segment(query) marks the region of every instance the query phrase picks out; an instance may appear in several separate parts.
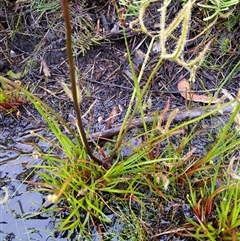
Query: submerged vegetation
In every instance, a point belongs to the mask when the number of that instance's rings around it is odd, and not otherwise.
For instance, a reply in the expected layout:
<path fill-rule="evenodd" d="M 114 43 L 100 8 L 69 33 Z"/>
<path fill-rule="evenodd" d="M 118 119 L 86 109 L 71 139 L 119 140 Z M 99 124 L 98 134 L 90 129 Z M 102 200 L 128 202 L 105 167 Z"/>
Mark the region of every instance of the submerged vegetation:
<path fill-rule="evenodd" d="M 66 44 L 71 85 L 71 91 L 66 87 L 62 87 L 73 103 L 75 118 L 73 127 L 49 105 L 22 86 L 4 77 L 0 77 L 2 86 L 9 86 L 11 91 L 0 89 L 0 104 L 3 108 L 16 110 L 20 105 L 29 101 L 44 119 L 55 138 L 48 140 L 36 133 L 36 137 L 44 138 L 51 146 L 47 153 L 38 150 L 34 153 L 44 161 L 32 167 L 39 181 L 24 180 L 24 182 L 36 187 L 35 191 L 42 192 L 46 199 L 37 212 L 24 216 L 28 219 L 45 212 L 56 217 L 56 230 L 71 240 L 93 240 L 94 235 L 101 240 L 110 240 L 113 236 L 123 240 L 165 240 L 164 237 L 176 237 L 192 240 L 240 240 L 240 178 L 239 174 L 240 122 L 240 92 L 234 97 L 223 89 L 223 85 L 230 81 L 240 68 L 240 62 L 236 62 L 222 84 L 216 89 L 216 93 L 223 93 L 223 97 L 219 99 L 207 93 L 195 94 L 194 87 L 198 80 L 197 71 L 212 58 L 209 53 L 211 46 L 216 44 L 210 33 L 221 17 L 226 18 L 235 13 L 234 8 L 239 6 L 238 1 L 206 1 L 199 3 L 195 1 L 182 1 L 181 8 L 177 12 L 173 19 L 169 19 L 172 1 L 147 0 L 143 1 L 112 1 L 120 23 L 123 35 L 133 88 L 128 107 L 115 137 L 102 145 L 101 135 L 97 141 L 91 137 L 91 133 L 85 131 L 80 105 L 81 101 L 81 89 L 77 83 L 74 58 L 79 53 L 85 53 L 90 46 L 96 42 L 100 45 L 103 38 L 95 34 L 90 44 L 76 40 L 76 35 L 72 34 L 71 17 L 68 0 L 61 0 L 66 31 Z M 183 110 L 178 108 L 171 109 L 170 98 L 163 109 L 154 112 L 150 124 L 147 120 L 145 112 L 145 97 L 151 90 L 151 85 L 160 70 L 168 62 L 176 64 L 186 71 L 188 78 L 182 77 L 178 85 L 179 97 L 185 99 L 185 107 L 189 110 L 188 118 L 181 117 Z M 199 49 L 188 58 L 184 52 L 188 43 L 194 40 L 188 38 L 191 24 L 191 16 L 197 5 L 203 13 L 203 21 L 211 21 L 193 39 L 203 39 Z M 129 29 L 149 38 L 140 68 L 137 72 L 129 44 L 126 25 L 129 17 Z M 158 2 L 158 31 L 153 31 L 146 23 L 147 10 Z M 36 12 L 57 11 L 58 5 L 52 0 L 52 5 L 46 4 L 46 8 L 38 6 Z M 142 128 L 134 130 L 132 136 L 127 136 L 137 115 L 140 117 Z M 199 115 L 190 107 L 193 101 L 205 103 Z M 89 19 L 80 21 L 87 31 L 87 35 L 93 32 L 92 21 Z M 148 71 L 153 53 L 158 55 Z M 211 142 L 207 145 L 199 145 L 206 138 Z M 125 156 L 121 153 L 130 148 L 131 154 Z M 77 53 L 73 46 L 77 43 L 81 45 Z M 173 43 L 174 48 L 169 48 L 169 42 Z M 222 48 L 227 54 L 226 43 Z M 31 3 L 32 9 L 36 5 Z M 200 146 L 201 150 L 196 149 Z"/>

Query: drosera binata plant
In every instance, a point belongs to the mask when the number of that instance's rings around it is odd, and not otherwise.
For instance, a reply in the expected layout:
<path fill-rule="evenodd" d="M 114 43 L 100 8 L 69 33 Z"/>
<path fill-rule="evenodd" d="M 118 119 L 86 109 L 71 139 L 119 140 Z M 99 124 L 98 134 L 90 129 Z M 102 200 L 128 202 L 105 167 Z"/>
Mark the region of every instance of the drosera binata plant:
<path fill-rule="evenodd" d="M 194 1 L 189 0 L 182 8 L 170 24 L 166 28 L 167 12 L 167 8 L 171 1 L 164 1 L 160 10 L 159 8 L 160 16 L 160 29 L 159 33 L 153 34 L 147 29 L 144 23 L 144 17 L 146 10 L 150 3 L 155 2 L 154 0 L 147 0 L 142 3 L 139 12 L 138 17 L 129 24 L 130 28 L 134 31 L 145 34 L 151 38 L 140 72 L 137 76 L 134 70 L 130 52 L 127 41 L 124 24 L 123 27 L 125 39 L 125 43 L 127 52 L 128 60 L 130 64 L 134 86 L 134 90 L 120 131 L 115 148 L 114 148 L 112 156 L 113 157 L 120 147 L 122 142 L 137 111 L 139 110 L 143 121 L 144 132 L 147 132 L 147 126 L 144 120 L 143 106 L 142 101 L 145 94 L 148 89 L 151 82 L 164 60 L 168 60 L 173 61 L 187 69 L 190 73 L 190 79 L 189 77 L 190 86 L 195 80 L 195 73 L 203 61 L 206 53 L 210 46 L 211 40 L 206 44 L 204 48 L 195 59 L 188 61 L 182 59 L 182 54 L 187 40 L 192 6 Z M 140 88 L 140 84 L 145 68 L 154 44 L 157 40 L 160 46 L 159 59 L 151 72 L 142 90 Z M 174 30 L 181 26 L 181 31 L 174 50 L 170 54 L 167 50 L 167 41 L 171 36 Z"/>

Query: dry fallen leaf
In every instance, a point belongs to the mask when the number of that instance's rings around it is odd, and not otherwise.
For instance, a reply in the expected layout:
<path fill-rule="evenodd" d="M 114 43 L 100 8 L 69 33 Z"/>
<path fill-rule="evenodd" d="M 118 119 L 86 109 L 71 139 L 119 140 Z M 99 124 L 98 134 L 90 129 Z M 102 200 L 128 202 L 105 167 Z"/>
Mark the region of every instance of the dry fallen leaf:
<path fill-rule="evenodd" d="M 119 115 L 118 111 L 118 107 L 116 106 L 114 106 L 112 110 L 109 115 L 109 116 L 106 121 L 105 129 L 107 129 L 111 128 L 112 125 L 116 122 L 117 118 L 118 114 Z"/>
<path fill-rule="evenodd" d="M 180 93 L 185 99 L 197 102 L 208 103 L 219 103 L 220 101 L 220 99 L 219 98 L 215 98 L 204 95 L 200 95 L 195 93 L 190 90 L 190 85 L 188 80 L 184 78 L 183 79 L 179 81 L 177 86 L 178 90 Z"/>
<path fill-rule="evenodd" d="M 43 71 L 45 77 L 50 77 L 51 76 L 50 71 L 47 65 L 45 60 L 42 58 L 41 59 L 40 73 Z"/>

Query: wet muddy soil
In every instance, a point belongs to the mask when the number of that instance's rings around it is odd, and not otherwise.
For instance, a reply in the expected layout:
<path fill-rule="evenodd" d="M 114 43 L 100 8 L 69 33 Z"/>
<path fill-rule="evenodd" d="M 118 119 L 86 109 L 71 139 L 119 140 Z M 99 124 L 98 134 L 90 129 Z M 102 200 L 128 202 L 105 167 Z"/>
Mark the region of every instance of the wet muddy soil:
<path fill-rule="evenodd" d="M 72 102 L 68 96 L 62 89 L 61 83 L 70 84 L 65 45 L 65 33 L 63 19 L 55 12 L 60 10 L 60 6 L 56 6 L 55 11 L 32 11 L 36 6 L 6 1 L 1 1 L 0 6 L 0 74 L 14 80 L 15 75 L 10 73 L 20 73 L 22 85 L 46 102 L 70 124 L 74 121 L 75 115 Z M 126 56 L 126 49 L 121 29 L 113 6 L 107 1 L 95 1 L 86 5 L 84 12 L 81 5 L 82 1 L 72 1 L 71 9 L 76 15 L 83 12 L 93 25 L 94 34 L 89 38 L 80 41 L 77 37 L 84 29 L 76 19 L 72 18 L 75 61 L 78 82 L 82 95 L 81 108 L 82 114 L 86 113 L 84 120 L 84 126 L 89 129 L 91 134 L 108 129 L 122 122 L 126 110 L 134 87 L 129 65 Z M 54 228 L 56 219 L 50 215 L 30 217 L 32 213 L 37 212 L 41 204 L 45 202 L 45 196 L 31 191 L 32 187 L 22 182 L 26 180 L 36 180 L 33 170 L 28 168 L 29 164 L 36 164 L 42 161 L 35 153 L 39 148 L 42 152 L 47 152 L 51 146 L 31 132 L 33 131 L 50 139 L 53 137 L 42 119 L 30 103 L 26 103 L 18 112 L 7 115 L 4 112 L 0 113 L 0 187 L 6 186 L 9 191 L 9 201 L 5 204 L 0 206 L 0 239 L 5 241 L 30 240 L 66 240 L 67 233 L 56 233 Z M 234 25 L 235 32 L 220 28 L 225 24 L 223 20 L 211 33 L 215 38 L 214 43 L 209 51 L 207 60 L 203 66 L 197 70 L 195 91 L 208 91 L 214 94 L 219 86 L 224 82 L 224 86 L 234 97 L 239 87 L 240 75 L 235 73 L 226 83 L 225 80 L 239 60 L 239 22 Z M 177 90 L 177 83 L 183 76 L 188 78 L 189 74 L 186 70 L 172 62 L 165 61 L 152 81 L 151 87 L 144 99 L 146 106 L 145 112 L 146 116 L 151 116 L 154 110 L 163 110 L 169 97 L 171 110 L 175 108 L 186 109 L 185 101 Z M 186 220 L 184 216 L 189 215 L 189 207 L 183 202 L 181 208 L 175 207 L 164 208 L 158 203 L 146 203 L 145 227 L 148 233 L 148 240 L 193 240 L 189 238 L 179 238 L 173 234 L 161 236 L 157 234 L 175 227 L 168 220 L 163 220 L 163 213 L 169 217 L 174 216 L 176 223 L 184 224 Z M 129 45 L 136 72 L 140 70 L 150 39 L 130 30 L 126 21 Z M 110 212 L 111 225 L 102 225 L 102 229 L 106 234 L 106 240 L 115 240 L 114 233 L 122 233 L 123 240 L 130 240 L 128 234 L 131 224 L 123 224 Z M 202 38 L 188 44 L 184 52 L 184 58 L 192 58 L 198 54 L 204 42 Z M 192 25 L 189 38 L 193 38 L 203 29 L 204 25 L 200 20 L 201 16 L 195 18 L 193 13 Z M 158 5 L 154 5 L 147 11 L 146 20 L 150 28 L 158 21 L 156 17 Z M 200 153 L 214 141 L 203 134 L 202 141 L 196 139 L 191 144 L 199 149 Z M 148 63 L 140 85 L 144 86 L 147 77 L 157 60 L 157 53 L 153 53 L 151 59 Z M 170 12 L 174 17 L 181 5 L 181 1 L 176 1 Z M 218 125 L 207 119 L 203 125 L 211 126 L 213 132 Z M 92 240 L 100 240 L 97 230 L 93 230 Z M 230 41 L 227 50 L 223 48 L 223 44 L 226 39 Z M 201 103 L 192 103 L 188 108 L 203 106 Z M 91 42 L 92 38 L 100 39 L 98 45 Z M 116 204 L 116 210 L 120 209 L 119 214 L 125 209 Z M 168 45 L 170 49 L 175 45 L 170 41 Z M 81 41 L 85 41 L 84 48 L 76 46 L 82 45 Z M 0 196 L 6 195 L 2 189 Z M 113 115 L 118 117 L 111 119 Z M 71 239 L 77 240 L 76 236 Z"/>

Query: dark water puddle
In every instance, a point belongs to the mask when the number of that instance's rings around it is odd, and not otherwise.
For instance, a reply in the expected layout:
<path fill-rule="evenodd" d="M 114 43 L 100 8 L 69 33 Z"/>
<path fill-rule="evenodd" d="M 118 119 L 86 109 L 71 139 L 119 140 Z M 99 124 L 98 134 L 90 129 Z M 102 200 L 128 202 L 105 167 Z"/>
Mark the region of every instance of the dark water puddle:
<path fill-rule="evenodd" d="M 9 194 L 9 198 L 6 204 L 1 205 L 1 235 L 0 233 L 1 240 L 46 240 L 47 236 L 43 233 L 40 234 L 39 231 L 34 230 L 46 230 L 46 220 L 32 219 L 26 220 L 24 217 L 25 214 L 31 212 L 35 212 L 39 209 L 38 203 L 41 203 L 42 198 L 40 194 L 32 193 L 26 193 L 26 185 L 23 185 L 19 182 L 15 182 L 8 185 Z"/>
<path fill-rule="evenodd" d="M 24 180 L 31 180 L 34 175 L 34 170 L 28 166 L 43 162 L 34 154 L 35 150 L 35 146 L 44 151 L 48 149 L 50 145 L 40 139 L 30 131 L 37 130 L 42 136 L 46 132 L 40 124 L 32 121 L 19 120 L 13 119 L 10 116 L 3 119 L 0 124 L 0 187 L 6 187 L 8 192 L 8 197 L 6 202 L 0 205 L 0 240 L 12 241 L 19 240 L 23 241 L 38 240 L 62 240 L 58 239 L 52 238 L 54 233 L 52 222 L 54 221 L 50 217 L 35 216 L 31 218 L 25 218 L 32 214 L 37 213 L 43 202 L 43 197 L 40 193 L 31 191 L 28 185 L 24 184 Z M 2 188 L 0 191 L 0 196 L 1 200 L 5 197 L 6 193 Z"/>
<path fill-rule="evenodd" d="M 0 205 L 1 218 L 0 233 L 0 240 L 49 240 L 48 237 L 53 235 L 47 234 L 52 230 L 49 227 L 51 222 L 51 218 L 43 218 L 35 217 L 30 219 L 26 219 L 26 216 L 37 213 L 43 201 L 42 195 L 36 192 L 32 192 L 27 185 L 17 180 L 22 176 L 26 176 L 26 171 L 20 164 L 16 163 L 12 163 L 12 161 L 1 166 L 1 181 L 4 182 L 4 186 L 8 188 L 8 199 L 6 203 Z M 24 158 L 18 159 L 20 161 L 28 161 L 33 157 L 25 155 Z M 5 193 L 1 192 L 1 196 L 5 196 Z M 36 162 L 41 161 L 36 159 Z"/>

